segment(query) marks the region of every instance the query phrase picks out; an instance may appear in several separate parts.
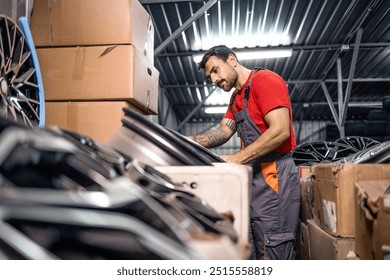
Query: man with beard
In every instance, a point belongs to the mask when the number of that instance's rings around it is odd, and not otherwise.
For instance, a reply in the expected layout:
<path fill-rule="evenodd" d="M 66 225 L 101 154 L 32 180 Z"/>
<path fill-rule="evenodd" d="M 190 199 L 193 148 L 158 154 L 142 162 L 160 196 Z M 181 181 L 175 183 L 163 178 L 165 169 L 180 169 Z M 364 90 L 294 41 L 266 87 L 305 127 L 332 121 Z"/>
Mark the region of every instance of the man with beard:
<path fill-rule="evenodd" d="M 300 188 L 299 181 L 294 163 L 290 153 L 296 144 L 292 123 L 292 109 L 286 84 L 280 76 L 269 70 L 261 68 L 249 69 L 240 64 L 235 53 L 228 47 L 222 45 L 214 47 L 207 51 L 197 68 L 202 69 L 207 78 L 220 88 L 227 92 L 235 88 L 226 113 L 216 129 L 201 134 L 187 137 L 208 148 L 220 146 L 230 139 L 236 131 L 241 139 L 241 150 L 230 155 L 222 155 L 221 158 L 227 162 L 247 164 L 253 167 L 253 183 L 251 192 L 250 237 L 253 249 L 252 259 L 296 259 L 294 240 L 299 219 Z"/>

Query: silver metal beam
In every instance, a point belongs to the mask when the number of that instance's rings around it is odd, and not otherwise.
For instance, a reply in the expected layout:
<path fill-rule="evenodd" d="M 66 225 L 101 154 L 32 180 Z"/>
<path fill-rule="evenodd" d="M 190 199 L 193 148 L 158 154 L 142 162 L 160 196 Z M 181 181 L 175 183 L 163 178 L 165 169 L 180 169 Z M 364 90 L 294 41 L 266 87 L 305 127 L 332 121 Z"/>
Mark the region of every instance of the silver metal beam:
<path fill-rule="evenodd" d="M 241 48 L 233 48 L 233 51 L 237 52 L 242 51 L 256 51 L 260 50 L 279 49 L 277 50 L 286 49 L 291 49 L 294 51 L 302 51 L 325 50 L 329 51 L 332 50 L 340 50 L 345 44 L 324 44 L 322 45 L 297 45 L 291 46 L 265 47 Z M 187 51 L 189 52 L 184 52 L 166 53 L 154 54 L 158 57 L 176 57 L 189 56 L 204 53 L 201 51 Z M 367 42 L 362 44 L 361 42 L 360 47 L 378 49 L 382 48 L 384 49 L 390 47 L 390 42 Z M 351 50 L 355 48 L 356 44 L 349 44 L 349 49 Z"/>
<path fill-rule="evenodd" d="M 354 107 L 371 108 L 383 108 L 383 101 L 369 101 L 355 102 L 351 102 L 351 101 L 348 103 L 348 107 Z"/>
<path fill-rule="evenodd" d="M 341 59 L 340 56 L 337 60 L 337 75 L 338 101 L 338 102 L 339 122 L 343 121 L 341 119 L 342 115 L 341 114 L 343 106 L 343 96 L 342 77 L 342 70 L 341 63 Z"/>
<path fill-rule="evenodd" d="M 162 112 L 158 114 L 158 116 L 162 116 L 159 124 L 165 126 L 167 123 L 168 116 L 172 113 L 172 106 L 169 106 L 169 102 L 168 98 L 164 97 L 158 99 L 162 101 L 160 101 L 159 104 L 161 107 L 162 108 L 159 108 L 159 112 Z M 162 88 L 160 92 L 159 93 L 161 97 L 164 94 L 166 97 L 167 91 L 163 89 Z M 164 109 L 165 110 L 165 114 L 164 111 Z M 164 105 L 166 104 L 167 106 Z M 168 108 L 166 109 L 164 108 Z"/>
<path fill-rule="evenodd" d="M 286 83 L 289 84 L 296 84 L 317 83 L 321 83 L 322 81 L 326 83 L 334 83 L 338 82 L 338 79 L 326 79 L 324 80 L 315 79 L 311 80 L 287 80 Z M 165 85 L 161 87 L 166 88 L 193 88 L 210 87 L 214 87 L 214 85 L 212 84 L 205 84 L 207 85 L 201 84 L 193 84 L 183 85 L 178 84 L 174 85 Z M 390 82 L 390 77 L 387 78 L 355 78 L 354 77 L 353 82 Z M 342 82 L 348 82 L 348 79 L 342 79 Z"/>
<path fill-rule="evenodd" d="M 354 77 L 353 82 L 388 82 L 390 81 L 390 77 L 385 77 L 383 78 L 355 78 Z M 322 80 L 314 79 L 312 80 L 290 80 L 286 81 L 287 84 L 291 84 L 310 83 L 320 83 L 321 81 Z M 333 83 L 338 82 L 338 79 L 325 79 L 324 82 L 329 83 Z M 342 82 L 348 82 L 348 79 L 343 79 Z"/>
<path fill-rule="evenodd" d="M 296 137 L 297 137 L 296 142 L 297 140 L 297 144 L 300 144 L 300 138 L 302 137 L 300 137 L 303 124 L 304 114 L 305 114 L 305 110 L 302 110 L 301 116 L 300 117 L 298 131 Z"/>
<path fill-rule="evenodd" d="M 382 101 L 353 101 L 348 103 L 348 106 L 351 107 L 374 108 L 382 108 L 383 106 Z M 322 106 L 329 106 L 329 102 L 309 102 L 311 103 L 305 102 L 292 102 L 292 105 L 295 106 L 313 107 Z M 173 109 L 190 109 L 195 108 L 193 107 L 197 105 L 177 105 L 173 106 Z M 206 105 L 201 108 L 220 107 L 227 107 L 227 103 L 226 105 Z M 335 106 L 339 103 L 333 101 L 333 105 Z"/>
<path fill-rule="evenodd" d="M 341 134 L 341 128 L 339 119 L 338 114 L 336 110 L 330 95 L 326 86 L 324 82 L 322 82 L 320 83 L 323 90 L 329 106 L 334 119 L 335 119 L 336 124 L 340 132 L 340 136 Z M 344 137 L 343 135 L 342 137 Z"/>
<path fill-rule="evenodd" d="M 219 1 L 217 0 L 210 0 L 197 11 L 181 26 L 176 30 L 163 42 L 156 48 L 154 52 L 155 56 L 159 54 L 161 52 L 178 37 L 179 37 L 181 33 L 185 31 L 195 20 L 202 16 L 204 12 L 205 12 L 217 2 Z"/>
<path fill-rule="evenodd" d="M 348 106 L 345 106 L 345 104 L 348 104 L 351 92 L 356 65 L 358 55 L 363 31 L 361 27 L 357 32 L 355 42 L 355 47 L 354 47 L 352 59 L 350 69 L 348 81 L 345 95 L 344 106 L 342 114 L 342 118 L 341 125 L 344 126 L 344 125 L 346 118 Z"/>

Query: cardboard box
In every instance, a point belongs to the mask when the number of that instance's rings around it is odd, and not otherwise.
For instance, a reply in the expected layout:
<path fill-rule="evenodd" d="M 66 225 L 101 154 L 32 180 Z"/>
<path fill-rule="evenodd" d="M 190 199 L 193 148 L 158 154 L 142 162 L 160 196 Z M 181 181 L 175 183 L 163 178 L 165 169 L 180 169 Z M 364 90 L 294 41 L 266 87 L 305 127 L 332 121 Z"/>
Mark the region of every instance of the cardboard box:
<path fill-rule="evenodd" d="M 355 194 L 354 185 L 356 181 L 365 180 L 390 178 L 390 165 L 382 164 L 362 164 L 340 163 L 322 163 L 314 165 L 314 171 L 312 175 L 314 179 L 315 189 L 315 219 L 321 227 L 329 233 L 335 236 L 348 237 L 355 237 Z"/>
<path fill-rule="evenodd" d="M 154 27 L 150 16 L 140 3 L 136 0 L 35 0 L 31 16 L 30 27 L 36 47 L 51 46 L 80 46 L 122 44 L 132 44 L 142 53 L 148 58 L 153 66 L 154 52 Z"/>
<path fill-rule="evenodd" d="M 306 222 L 307 220 L 312 219 L 314 218 L 315 208 L 315 196 L 314 191 L 315 191 L 313 178 L 309 177 L 308 178 L 300 180 L 300 219 L 302 222 Z"/>
<path fill-rule="evenodd" d="M 142 54 L 137 51 L 133 45 L 114 45 L 112 46 L 72 47 L 58 48 L 47 48 L 37 49 L 37 52 L 41 70 L 44 90 L 45 90 L 45 100 L 50 101 L 82 101 L 115 100 L 128 101 L 142 110 L 147 114 L 156 114 L 158 106 L 158 91 L 159 73 Z"/>
<path fill-rule="evenodd" d="M 345 238 L 347 237 L 340 238 L 332 236 L 322 229 L 316 224 L 314 220 L 308 220 L 307 224 L 309 236 L 310 256 L 312 260 L 343 260 L 347 259 L 349 255 L 354 252 L 355 248 L 354 249 L 355 239 L 353 238 Z"/>
<path fill-rule="evenodd" d="M 299 259 L 304 260 L 310 260 L 311 258 L 310 250 L 309 237 L 309 233 L 307 224 L 303 222 L 300 223 L 299 242 Z"/>
<path fill-rule="evenodd" d="M 390 188 L 390 179 L 384 180 L 357 181 L 355 184 L 356 198 L 356 252 L 360 259 L 370 260 L 371 259 L 385 259 L 384 251 L 388 252 L 387 248 L 390 246 L 390 194 L 385 195 L 385 191 Z"/>
<path fill-rule="evenodd" d="M 116 101 L 114 102 L 45 102 L 45 113 L 46 117 L 45 121 L 47 126 L 53 126 L 53 125 L 73 131 L 82 134 L 100 142 L 106 144 L 112 135 L 122 126 L 121 119 L 123 115 L 122 107 L 128 106 L 127 107 L 132 105 L 123 101 Z"/>

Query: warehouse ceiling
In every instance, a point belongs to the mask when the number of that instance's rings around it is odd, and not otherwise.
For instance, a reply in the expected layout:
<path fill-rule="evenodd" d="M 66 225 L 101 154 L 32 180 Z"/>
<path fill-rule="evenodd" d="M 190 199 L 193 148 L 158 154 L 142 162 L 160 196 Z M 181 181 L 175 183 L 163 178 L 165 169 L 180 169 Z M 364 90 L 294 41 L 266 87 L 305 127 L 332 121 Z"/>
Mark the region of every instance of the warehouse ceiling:
<path fill-rule="evenodd" d="M 382 106 L 382 98 L 390 94 L 390 0 L 253 0 L 165 1 L 139 0 L 152 17 L 155 29 L 155 67 L 159 70 L 161 91 L 170 101 L 169 111 L 160 110 L 164 115 L 159 114 L 159 122 L 164 124 L 168 113 L 175 113 L 180 127 L 187 122 L 218 122 L 223 114 L 205 114 L 205 108 L 226 105 L 230 94 L 222 92 L 214 87 L 198 69 L 193 57 L 202 54 L 213 45 L 225 44 L 237 52 L 247 51 L 292 50 L 291 57 L 244 60 L 240 62 L 248 68 L 258 66 L 267 68 L 280 74 L 287 82 L 293 107 L 294 120 L 310 119 L 323 120 L 331 120 L 335 118 L 339 120 L 365 119 L 370 109 Z"/>

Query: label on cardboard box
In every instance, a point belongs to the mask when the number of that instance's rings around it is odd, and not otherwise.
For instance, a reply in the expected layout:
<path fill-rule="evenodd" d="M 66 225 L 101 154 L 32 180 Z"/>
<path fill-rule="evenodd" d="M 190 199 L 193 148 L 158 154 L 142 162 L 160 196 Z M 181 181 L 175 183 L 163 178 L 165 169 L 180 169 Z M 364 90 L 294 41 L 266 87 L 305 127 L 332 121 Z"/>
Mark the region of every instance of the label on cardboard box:
<path fill-rule="evenodd" d="M 336 213 L 336 204 L 332 201 L 322 199 L 323 217 L 323 222 L 326 227 L 333 233 L 335 234 L 336 232 L 337 216 Z"/>

